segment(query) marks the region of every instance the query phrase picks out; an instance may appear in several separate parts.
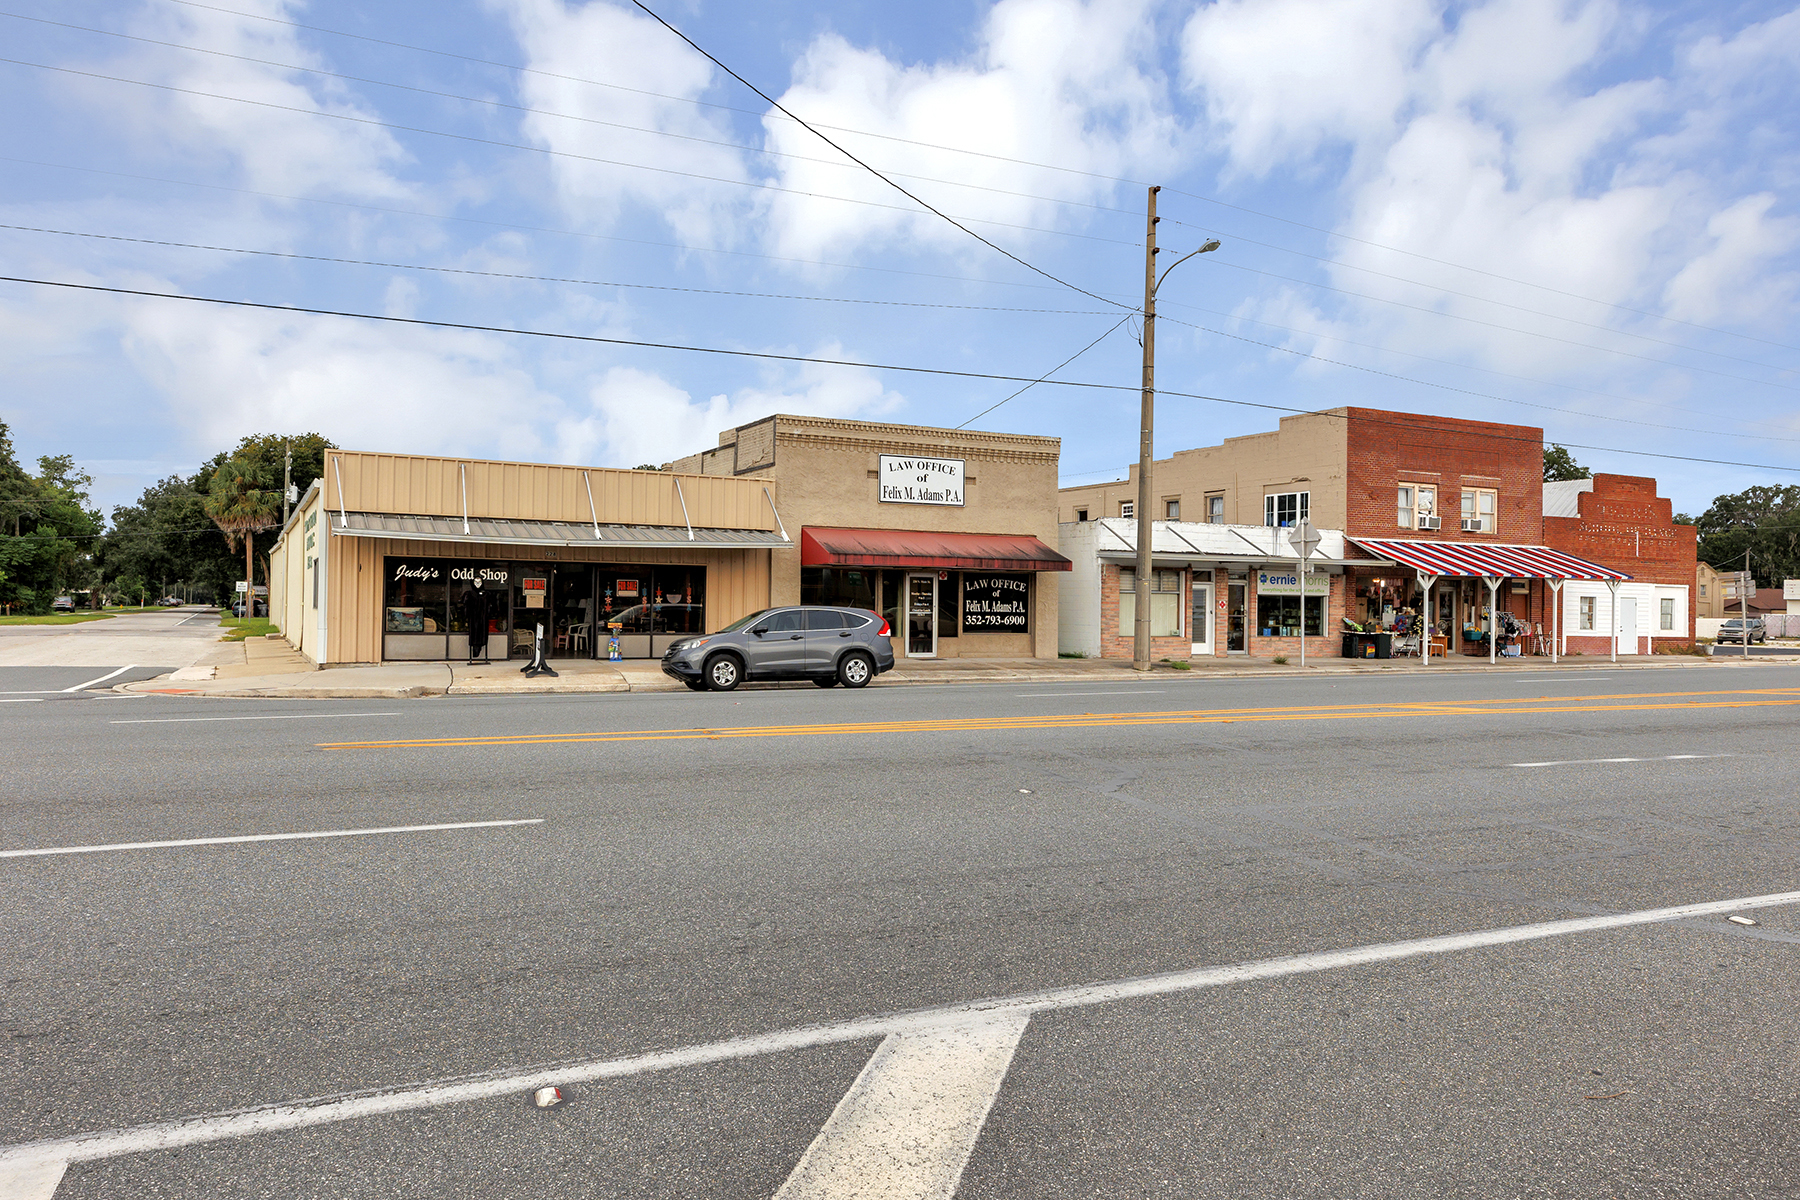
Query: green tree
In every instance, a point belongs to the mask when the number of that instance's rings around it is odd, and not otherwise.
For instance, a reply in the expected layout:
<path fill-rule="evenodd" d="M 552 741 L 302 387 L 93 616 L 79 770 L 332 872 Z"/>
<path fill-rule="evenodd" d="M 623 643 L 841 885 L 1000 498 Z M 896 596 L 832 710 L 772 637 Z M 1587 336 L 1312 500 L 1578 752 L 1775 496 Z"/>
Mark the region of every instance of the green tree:
<path fill-rule="evenodd" d="M 1776 586 L 1785 578 L 1800 577 L 1800 485 L 1752 487 L 1735 494 L 1718 496 L 1696 520 L 1699 559 L 1722 571 L 1742 570 L 1746 551 L 1750 554 L 1750 568 L 1759 586 Z"/>
<path fill-rule="evenodd" d="M 245 558 L 245 578 L 249 591 L 246 596 L 245 616 L 254 615 L 254 533 L 277 524 L 281 502 L 278 490 L 267 489 L 258 462 L 232 457 L 216 467 L 211 473 L 203 506 L 205 513 L 219 528 L 233 549 L 242 539 Z"/>
<path fill-rule="evenodd" d="M 1545 482 L 1554 482 L 1578 480 L 1591 478 L 1591 471 L 1577 463 L 1569 450 L 1560 444 L 1554 444 L 1545 448 L 1543 452 L 1543 477 Z"/>
<path fill-rule="evenodd" d="M 8 427 L 0 421 L 0 602 L 29 611 L 46 611 L 54 595 L 87 582 L 92 572 L 92 553 L 103 524 L 100 513 L 88 507 L 91 478 L 77 468 L 71 455 L 41 456 L 35 476 L 17 463 Z"/>

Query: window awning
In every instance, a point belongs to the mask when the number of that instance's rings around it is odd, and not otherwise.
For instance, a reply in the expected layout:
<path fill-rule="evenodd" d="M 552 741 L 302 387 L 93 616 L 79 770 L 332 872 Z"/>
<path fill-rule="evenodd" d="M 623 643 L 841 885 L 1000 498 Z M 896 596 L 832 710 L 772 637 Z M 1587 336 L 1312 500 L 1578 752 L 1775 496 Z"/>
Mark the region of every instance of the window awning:
<path fill-rule="evenodd" d="M 695 527 L 619 525 L 469 517 L 413 516 L 362 512 L 330 513 L 332 536 L 380 537 L 416 541 L 500 544 L 530 546 L 608 546 L 620 548 L 699 549 L 782 549 L 792 544 L 781 533 L 773 531 Z"/>
<path fill-rule="evenodd" d="M 804 527 L 800 536 L 801 564 L 807 566 L 866 566 L 870 567 L 1018 571 L 1071 571 L 1073 563 L 1034 536 L 845 528 Z"/>
<path fill-rule="evenodd" d="M 1389 559 L 1423 573 L 1443 576 L 1602 580 L 1624 581 L 1631 576 L 1544 546 L 1352 538 L 1353 544 L 1378 557 Z"/>

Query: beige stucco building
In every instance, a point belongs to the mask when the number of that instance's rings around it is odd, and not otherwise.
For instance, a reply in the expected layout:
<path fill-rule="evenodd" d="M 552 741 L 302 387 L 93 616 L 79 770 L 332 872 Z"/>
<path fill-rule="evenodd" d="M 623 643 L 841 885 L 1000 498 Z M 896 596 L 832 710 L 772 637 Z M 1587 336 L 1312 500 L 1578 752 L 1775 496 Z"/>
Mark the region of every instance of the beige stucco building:
<path fill-rule="evenodd" d="M 709 478 L 779 481 L 782 516 L 794 542 L 771 553 L 770 603 L 840 604 L 873 609 L 887 618 L 896 635 L 896 654 L 905 657 L 1056 657 L 1058 590 L 1048 572 L 1066 571 L 1069 561 L 1055 550 L 1059 440 L 1051 438 L 781 414 L 720 433 L 717 446 L 668 464 L 667 470 Z"/>
<path fill-rule="evenodd" d="M 1218 524 L 1265 525 L 1266 496 L 1309 495 L 1309 519 L 1318 527 L 1343 528 L 1346 524 L 1345 502 L 1349 439 L 1349 423 L 1319 413 L 1282 418 L 1276 431 L 1225 439 L 1220 445 L 1183 450 L 1154 462 L 1153 481 L 1156 497 L 1153 519 Z M 1062 523 L 1133 516 L 1138 495 L 1138 468 L 1133 463 L 1126 480 L 1060 489 L 1057 514 Z"/>
<path fill-rule="evenodd" d="M 395 660 L 463 661 L 527 656 L 540 624 L 551 655 L 604 657 L 615 633 L 625 657 L 655 657 L 681 635 L 707 631 L 768 605 L 770 550 L 788 543 L 777 508 L 779 486 L 772 480 L 686 477 L 667 473 L 330 450 L 321 476 L 302 499 L 270 555 L 270 617 L 302 654 L 323 665 Z"/>

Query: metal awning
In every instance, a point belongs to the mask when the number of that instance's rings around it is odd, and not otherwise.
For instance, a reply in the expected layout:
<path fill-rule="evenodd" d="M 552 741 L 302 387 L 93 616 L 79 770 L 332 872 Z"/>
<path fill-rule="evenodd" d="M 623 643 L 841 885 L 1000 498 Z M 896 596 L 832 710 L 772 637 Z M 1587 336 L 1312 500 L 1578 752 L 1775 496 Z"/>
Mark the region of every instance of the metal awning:
<path fill-rule="evenodd" d="M 543 521 L 431 516 L 413 516 L 360 512 L 332 514 L 331 531 L 334 536 L 380 537 L 416 541 L 478 543 L 535 546 L 600 546 L 621 548 L 696 549 L 785 549 L 793 544 L 778 531 Z"/>
<path fill-rule="evenodd" d="M 1429 575 L 1467 577 L 1605 580 L 1622 581 L 1632 578 L 1628 575 L 1544 546 L 1527 545 L 1351 538 L 1353 544 L 1372 554 Z"/>
<path fill-rule="evenodd" d="M 1073 563 L 1032 535 L 976 534 L 927 531 L 806 527 L 800 532 L 801 564 L 807 566 L 867 566 L 871 567 L 1016 571 L 1069 571 Z"/>

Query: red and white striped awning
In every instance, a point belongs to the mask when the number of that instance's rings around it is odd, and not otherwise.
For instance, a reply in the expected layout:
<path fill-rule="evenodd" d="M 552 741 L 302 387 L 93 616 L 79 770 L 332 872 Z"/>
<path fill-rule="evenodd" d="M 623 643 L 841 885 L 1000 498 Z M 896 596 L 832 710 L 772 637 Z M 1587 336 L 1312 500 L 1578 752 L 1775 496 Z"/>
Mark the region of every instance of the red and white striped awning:
<path fill-rule="evenodd" d="M 1631 576 L 1544 546 L 1524 545 L 1351 538 L 1353 544 L 1380 558 L 1390 559 L 1422 573 L 1444 576 L 1601 580 L 1625 581 Z"/>

